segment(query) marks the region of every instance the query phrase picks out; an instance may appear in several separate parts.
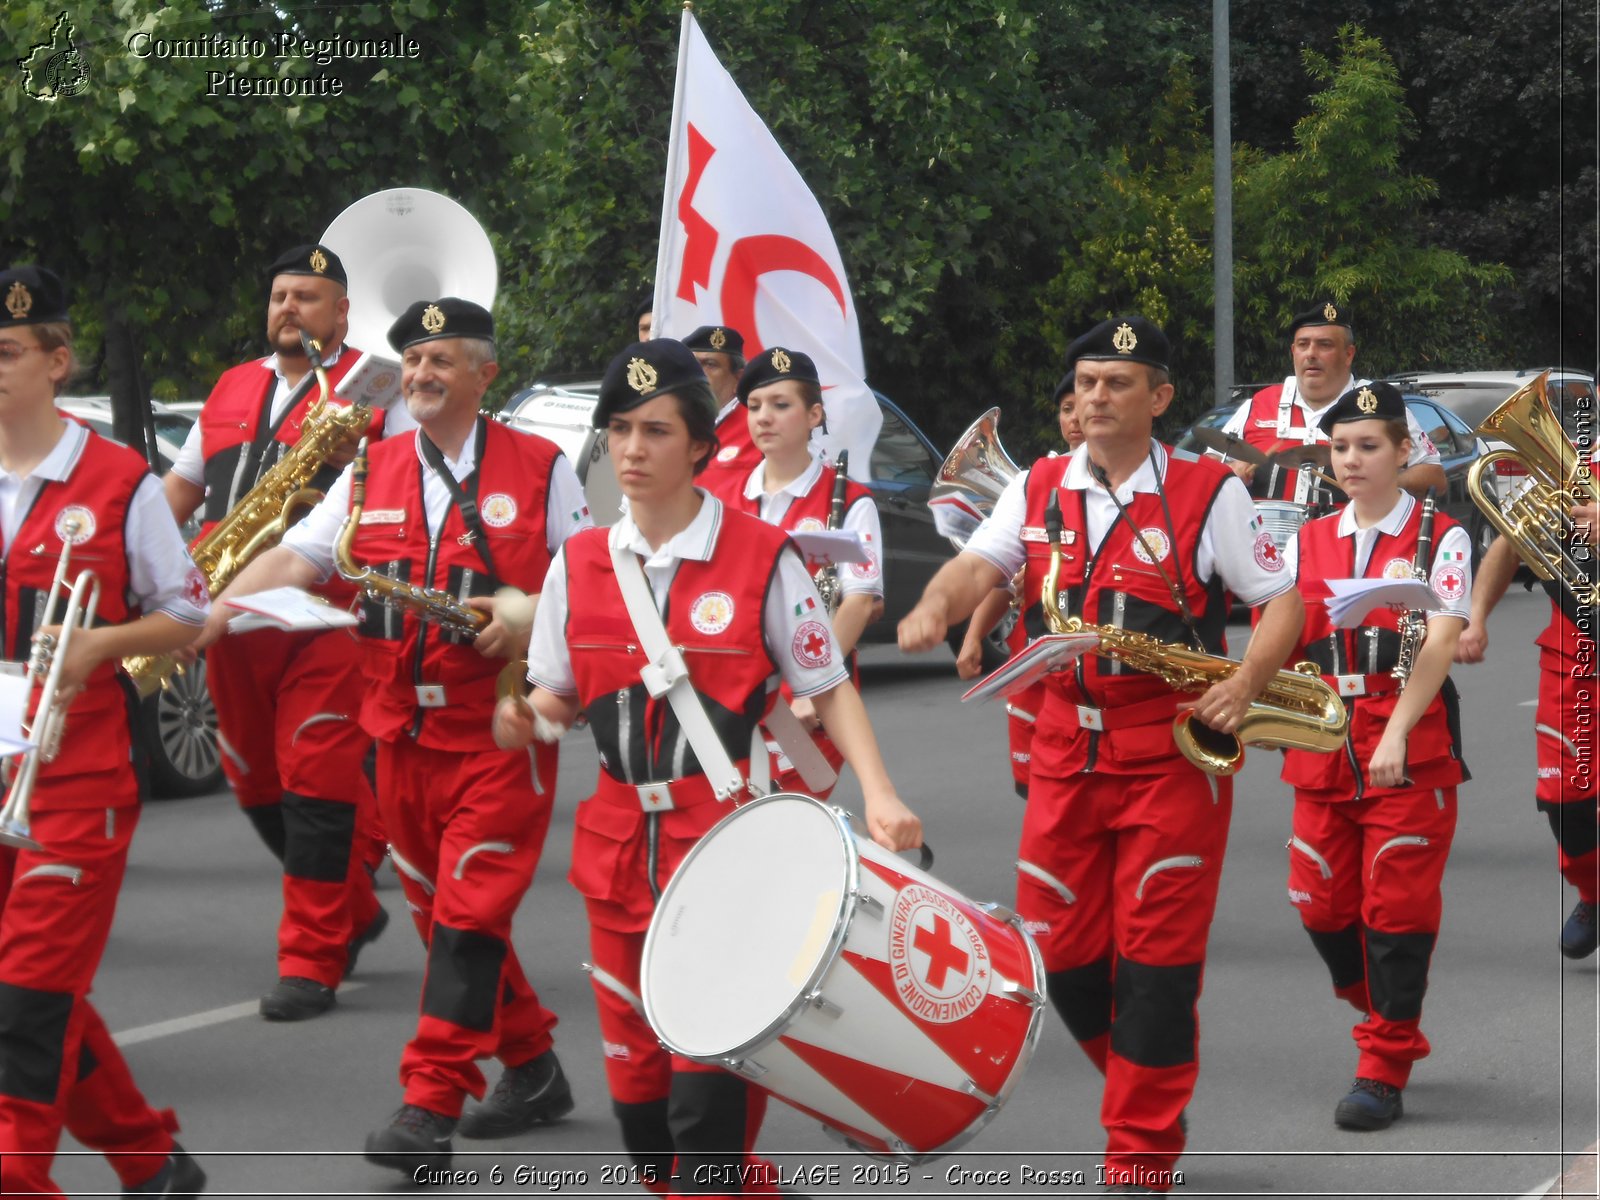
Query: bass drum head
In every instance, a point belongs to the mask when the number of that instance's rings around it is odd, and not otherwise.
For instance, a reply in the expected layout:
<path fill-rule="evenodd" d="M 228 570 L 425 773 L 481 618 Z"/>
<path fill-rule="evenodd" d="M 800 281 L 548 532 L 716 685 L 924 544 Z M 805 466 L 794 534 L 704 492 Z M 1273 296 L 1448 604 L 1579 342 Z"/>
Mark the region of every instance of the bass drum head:
<path fill-rule="evenodd" d="M 855 852 L 846 830 L 828 807 L 809 797 L 778 793 L 737 810 L 702 837 L 674 875 L 658 905 L 644 951 L 640 980 L 646 1013 L 656 1033 L 675 1052 L 697 1059 L 717 1059 L 756 1043 L 785 1022 L 822 968 L 834 958 L 845 934 L 843 916 L 855 866 Z"/>
<path fill-rule="evenodd" d="M 604 432 L 593 429 L 590 423 L 598 401 L 595 395 L 555 387 L 535 386 L 512 397 L 505 407 L 503 419 L 514 428 L 544 437 L 558 445 L 572 464 L 583 484 L 592 518 L 596 526 L 609 526 L 618 520 L 622 511 L 622 494 L 610 461 Z"/>

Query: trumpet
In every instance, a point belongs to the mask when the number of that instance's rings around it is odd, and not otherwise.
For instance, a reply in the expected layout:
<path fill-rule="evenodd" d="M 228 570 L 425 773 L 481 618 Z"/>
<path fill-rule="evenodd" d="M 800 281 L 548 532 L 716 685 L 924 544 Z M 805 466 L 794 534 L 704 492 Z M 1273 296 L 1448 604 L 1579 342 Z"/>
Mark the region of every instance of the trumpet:
<path fill-rule="evenodd" d="M 73 581 L 57 634 L 35 633 L 25 673 L 29 695 L 42 676 L 43 682 L 32 721 L 25 730 L 31 749 L 24 754 L 4 805 L 0 810 L 0 844 L 30 850 L 43 850 L 43 846 L 31 837 L 30 820 L 31 796 L 41 764 L 52 762 L 59 755 L 70 698 L 59 697 L 61 675 L 74 631 L 91 627 L 98 605 L 102 586 L 94 572 L 85 568 Z M 63 547 L 43 611 L 42 628 L 54 624 L 54 614 L 69 570 L 73 540 L 81 525 L 69 517 L 63 532 Z"/>

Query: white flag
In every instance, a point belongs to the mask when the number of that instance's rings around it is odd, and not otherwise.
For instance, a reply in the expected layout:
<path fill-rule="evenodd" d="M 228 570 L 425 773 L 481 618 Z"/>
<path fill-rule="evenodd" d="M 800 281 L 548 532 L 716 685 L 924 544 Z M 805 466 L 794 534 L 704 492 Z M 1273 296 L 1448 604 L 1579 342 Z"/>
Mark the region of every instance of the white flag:
<path fill-rule="evenodd" d="M 654 298 L 654 335 L 682 338 L 701 325 L 726 325 L 744 336 L 746 359 L 779 344 L 812 356 L 823 386 L 828 433 L 818 437 L 831 456 L 848 449 L 851 476 L 868 479 L 870 455 L 883 419 L 866 383 L 857 317 L 840 254 L 824 214 L 812 193 L 713 53 L 691 11 L 684 10 L 679 52 Z"/>

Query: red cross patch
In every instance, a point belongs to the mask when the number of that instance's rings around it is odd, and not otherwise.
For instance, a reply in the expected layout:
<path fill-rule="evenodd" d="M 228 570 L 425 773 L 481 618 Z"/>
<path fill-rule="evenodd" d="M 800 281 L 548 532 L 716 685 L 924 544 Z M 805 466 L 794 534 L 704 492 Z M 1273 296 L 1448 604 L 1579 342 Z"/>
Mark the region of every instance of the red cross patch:
<path fill-rule="evenodd" d="M 1272 572 L 1281 571 L 1285 564 L 1278 547 L 1269 533 L 1263 531 L 1258 534 L 1254 543 L 1254 556 L 1258 564 L 1265 570 Z"/>
<path fill-rule="evenodd" d="M 807 620 L 796 629 L 792 642 L 792 651 L 794 659 L 802 668 L 809 669 L 825 668 L 831 664 L 833 656 L 833 639 L 827 627 L 817 620 Z"/>

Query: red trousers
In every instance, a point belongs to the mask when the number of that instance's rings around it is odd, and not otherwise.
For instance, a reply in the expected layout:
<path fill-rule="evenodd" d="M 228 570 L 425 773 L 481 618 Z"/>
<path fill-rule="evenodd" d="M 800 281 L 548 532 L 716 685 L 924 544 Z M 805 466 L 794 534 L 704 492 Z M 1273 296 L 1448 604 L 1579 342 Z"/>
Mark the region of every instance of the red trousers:
<path fill-rule="evenodd" d="M 1010 765 L 1015 787 L 1019 795 L 1027 798 L 1031 767 L 1031 754 L 1035 723 L 1043 705 L 1045 689 L 1042 683 L 1009 697 L 1006 707 L 1008 718 L 1008 740 Z"/>
<path fill-rule="evenodd" d="M 369 924 L 379 909 L 368 869 L 376 866 L 371 828 L 375 803 L 363 765 L 371 740 L 356 723 L 364 682 L 356 639 L 347 632 L 289 633 L 268 630 L 223 638 L 207 651 L 208 681 L 217 710 L 224 769 L 242 807 L 283 863 L 283 908 L 278 941 L 278 976 L 309 978 L 332 988 L 343 978 L 349 941 Z"/>
<path fill-rule="evenodd" d="M 1360 1051 L 1356 1075 L 1404 1088 L 1414 1062 L 1430 1053 L 1429 1043 L 1420 1030 L 1420 1013 L 1441 915 L 1441 883 L 1457 820 L 1456 788 L 1414 790 L 1366 800 L 1327 800 L 1297 790 L 1289 855 L 1288 895 L 1329 970 L 1335 992 L 1366 1015 L 1351 1031 Z"/>
<path fill-rule="evenodd" d="M 1111 1172 L 1142 1169 L 1148 1179 L 1173 1167 L 1186 1142 L 1178 1121 L 1191 1097 L 1198 1073 L 1197 1005 L 1231 813 L 1231 779 L 1214 779 L 1188 767 L 1171 774 L 1075 774 L 1062 779 L 1032 772 L 1019 854 L 1018 910 L 1044 957 L 1051 1000 L 1089 1057 L 1105 1075 L 1101 1117 L 1108 1134 L 1106 1165 Z"/>
<path fill-rule="evenodd" d="M 122 1055 L 87 997 L 110 931 L 129 847 L 139 814 L 130 770 L 76 780 L 95 784 L 118 807 L 34 811 L 30 831 L 47 849 L 39 852 L 0 847 L 0 1194 L 62 1195 L 49 1173 L 63 1125 L 83 1144 L 106 1155 L 124 1188 L 140 1185 L 156 1174 L 173 1146 L 174 1113 L 153 1110 L 135 1084 Z"/>
<path fill-rule="evenodd" d="M 1600 695 L 1600 680 L 1574 669 L 1578 664 L 1570 657 L 1563 659 L 1547 649 L 1541 656 L 1540 686 L 1535 718 L 1537 775 L 1535 796 L 1538 808 L 1548 817 L 1558 845 L 1558 866 L 1565 879 L 1576 888 L 1581 899 L 1592 904 L 1600 901 L 1600 851 L 1597 847 L 1596 705 Z"/>
<path fill-rule="evenodd" d="M 400 1069 L 405 1101 L 452 1117 L 460 1115 L 466 1095 L 482 1097 L 486 1083 L 476 1061 L 494 1056 L 507 1066 L 520 1066 L 550 1049 L 557 1018 L 540 1003 L 511 946 L 512 919 L 537 869 L 551 814 L 558 758 L 555 746 L 542 744 L 520 751 L 431 749 L 404 737 L 378 742 L 377 772 L 381 814 L 409 906 L 429 955 L 417 1031 L 403 1052 Z"/>

